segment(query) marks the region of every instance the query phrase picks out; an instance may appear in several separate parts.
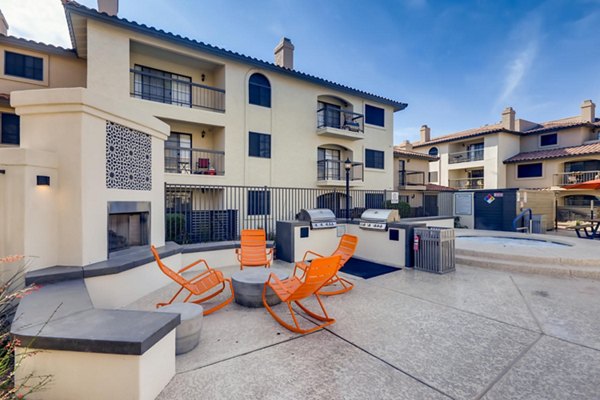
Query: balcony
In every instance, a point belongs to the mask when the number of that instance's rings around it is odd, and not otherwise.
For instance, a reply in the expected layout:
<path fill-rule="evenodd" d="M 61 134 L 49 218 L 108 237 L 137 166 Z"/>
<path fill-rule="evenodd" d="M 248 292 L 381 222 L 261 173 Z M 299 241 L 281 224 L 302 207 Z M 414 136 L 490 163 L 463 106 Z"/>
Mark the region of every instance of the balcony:
<path fill-rule="evenodd" d="M 575 184 L 584 182 L 596 179 L 600 179 L 600 170 L 593 170 L 591 171 L 583 171 L 567 172 L 556 174 L 555 173 L 553 181 L 555 186 L 561 186 Z"/>
<path fill-rule="evenodd" d="M 484 189 L 484 178 L 462 178 L 460 179 L 449 179 L 449 186 L 458 189 Z"/>
<path fill-rule="evenodd" d="M 322 186 L 345 186 L 346 172 L 344 166 L 344 161 L 336 160 L 319 160 L 317 163 L 317 185 Z M 362 185 L 364 178 L 364 164 L 360 162 L 352 162 L 352 167 L 349 174 L 350 182 L 350 186 L 357 186 Z"/>
<path fill-rule="evenodd" d="M 359 140 L 364 138 L 364 115 L 328 106 L 326 106 L 317 110 L 317 134 L 330 137 L 334 137 L 355 140 Z"/>
<path fill-rule="evenodd" d="M 165 147 L 165 172 L 179 174 L 188 174 L 205 175 L 220 176 L 224 176 L 224 152 L 206 149 L 186 148 L 177 148 Z"/>
<path fill-rule="evenodd" d="M 196 83 L 184 79 L 184 77 L 177 78 L 173 78 L 173 74 L 167 73 L 160 74 L 156 73 L 146 72 L 136 69 L 130 69 L 132 81 L 132 86 L 131 97 L 141 99 L 184 107 L 191 108 L 198 108 L 221 112 L 225 112 L 225 90 Z"/>
<path fill-rule="evenodd" d="M 401 170 L 399 172 L 399 180 L 398 189 L 425 190 L 425 172 L 421 171 Z"/>
<path fill-rule="evenodd" d="M 475 149 L 466 151 L 449 153 L 448 157 L 448 164 L 455 164 L 467 162 L 480 161 L 484 159 L 484 149 Z"/>

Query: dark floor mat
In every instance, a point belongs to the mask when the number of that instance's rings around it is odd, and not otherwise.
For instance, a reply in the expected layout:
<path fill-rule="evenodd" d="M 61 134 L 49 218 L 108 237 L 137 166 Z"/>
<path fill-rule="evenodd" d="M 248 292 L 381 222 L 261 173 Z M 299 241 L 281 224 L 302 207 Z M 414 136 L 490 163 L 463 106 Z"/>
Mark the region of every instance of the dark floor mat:
<path fill-rule="evenodd" d="M 350 258 L 347 262 L 341 269 L 341 272 L 357 276 L 366 279 L 372 278 L 374 277 L 401 270 L 401 268 L 396 268 L 359 259 L 355 258 Z"/>

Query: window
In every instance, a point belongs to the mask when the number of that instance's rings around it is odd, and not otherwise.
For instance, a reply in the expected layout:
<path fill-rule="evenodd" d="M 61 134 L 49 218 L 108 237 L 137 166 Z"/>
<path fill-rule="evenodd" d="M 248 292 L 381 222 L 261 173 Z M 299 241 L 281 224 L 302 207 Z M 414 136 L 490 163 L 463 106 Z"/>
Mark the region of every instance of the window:
<path fill-rule="evenodd" d="M 517 178 L 525 178 L 542 177 L 542 163 L 537 163 L 533 164 L 522 164 L 517 166 Z"/>
<path fill-rule="evenodd" d="M 1 137 L 0 144 L 7 144 L 20 145 L 20 116 L 13 114 L 1 113 Z"/>
<path fill-rule="evenodd" d="M 268 80 L 263 74 L 255 73 L 250 77 L 249 82 L 249 103 L 261 106 L 271 108 L 271 88 L 270 84 Z"/>
<path fill-rule="evenodd" d="M 322 148 L 318 148 L 317 179 L 320 180 L 340 180 L 342 175 L 341 172 L 341 150 L 336 149 Z"/>
<path fill-rule="evenodd" d="M 248 203 L 247 215 L 270 215 L 270 191 L 248 191 L 247 199 Z"/>
<path fill-rule="evenodd" d="M 552 134 L 541 135 L 540 138 L 540 145 L 541 147 L 548 146 L 554 146 L 558 144 L 558 142 L 557 133 L 550 133 Z"/>
<path fill-rule="evenodd" d="M 439 152 L 438 151 L 437 147 L 433 147 L 429 149 L 428 154 L 431 156 L 437 157 Z"/>
<path fill-rule="evenodd" d="M 136 72 L 134 76 L 134 96 L 142 99 L 188 107 L 192 107 L 191 92 L 191 77 L 179 75 L 169 72 L 163 71 L 148 67 L 137 65 L 134 68 Z"/>
<path fill-rule="evenodd" d="M 267 134 L 258 133 L 254 132 L 249 132 L 249 156 L 254 157 L 271 158 L 271 136 Z"/>
<path fill-rule="evenodd" d="M 600 171 L 600 160 L 583 160 L 585 161 L 566 162 L 564 165 L 564 172 L 575 172 L 596 171 Z"/>
<path fill-rule="evenodd" d="M 368 208 L 372 208 L 379 209 L 384 208 L 384 195 L 381 193 L 366 193 L 365 196 L 365 207 Z"/>
<path fill-rule="evenodd" d="M 39 57 L 36 57 L 5 51 L 5 67 L 4 71 L 5 75 L 9 75 L 41 81 L 43 80 L 43 59 Z"/>
<path fill-rule="evenodd" d="M 588 207 L 591 205 L 591 201 L 594 201 L 594 205 L 600 205 L 600 198 L 596 196 L 590 195 L 571 195 L 564 197 L 564 201 L 566 206 L 583 206 Z"/>
<path fill-rule="evenodd" d="M 373 106 L 367 104 L 365 107 L 365 122 L 369 124 L 383 127 L 384 125 L 385 114 L 385 110 L 381 108 Z"/>
<path fill-rule="evenodd" d="M 328 127 L 341 128 L 341 107 L 338 105 L 318 101 L 318 111 L 317 115 L 318 121 L 318 127 Z"/>
<path fill-rule="evenodd" d="M 384 152 L 375 150 L 365 149 L 365 167 L 370 168 L 384 169 Z"/>
<path fill-rule="evenodd" d="M 428 175 L 429 182 L 438 182 L 438 171 L 432 171 L 434 172 L 429 172 L 429 177 Z"/>
<path fill-rule="evenodd" d="M 469 161 L 474 161 L 483 160 L 484 156 L 484 143 L 474 143 L 476 144 L 471 144 L 467 146 L 468 158 Z"/>
<path fill-rule="evenodd" d="M 404 203 L 410 203 L 410 197 L 407 195 L 399 195 L 399 202 Z"/>
<path fill-rule="evenodd" d="M 192 134 L 171 132 L 165 144 L 165 171 L 173 173 L 190 172 L 192 165 Z"/>

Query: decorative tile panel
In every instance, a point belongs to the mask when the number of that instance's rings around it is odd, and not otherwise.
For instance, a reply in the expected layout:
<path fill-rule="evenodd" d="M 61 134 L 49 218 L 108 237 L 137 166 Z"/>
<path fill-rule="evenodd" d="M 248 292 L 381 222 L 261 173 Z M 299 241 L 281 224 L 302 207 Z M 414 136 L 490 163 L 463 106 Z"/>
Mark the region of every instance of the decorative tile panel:
<path fill-rule="evenodd" d="M 112 189 L 117 189 L 140 190 L 148 191 L 152 189 L 152 152 L 151 137 L 144 133 L 107 120 L 106 125 L 106 187 Z"/>

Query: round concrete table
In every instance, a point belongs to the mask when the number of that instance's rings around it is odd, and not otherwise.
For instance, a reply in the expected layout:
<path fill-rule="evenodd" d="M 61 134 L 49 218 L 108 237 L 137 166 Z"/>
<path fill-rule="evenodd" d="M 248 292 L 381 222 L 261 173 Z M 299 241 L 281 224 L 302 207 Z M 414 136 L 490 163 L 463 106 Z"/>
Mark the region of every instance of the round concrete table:
<path fill-rule="evenodd" d="M 263 286 L 272 272 L 281 280 L 288 278 L 289 274 L 283 271 L 271 268 L 248 267 L 243 270 L 238 271 L 232 275 L 232 281 L 236 303 L 246 307 L 250 307 L 254 308 L 263 307 L 262 298 Z M 281 302 L 279 298 L 269 287 L 266 294 L 267 302 L 271 307 Z"/>
<path fill-rule="evenodd" d="M 197 346 L 199 342 L 202 325 L 203 311 L 203 307 L 200 305 L 192 303 L 174 303 L 155 310 L 159 312 L 174 313 L 180 314 L 180 324 L 176 329 L 176 355 L 177 355 L 189 352 Z"/>

